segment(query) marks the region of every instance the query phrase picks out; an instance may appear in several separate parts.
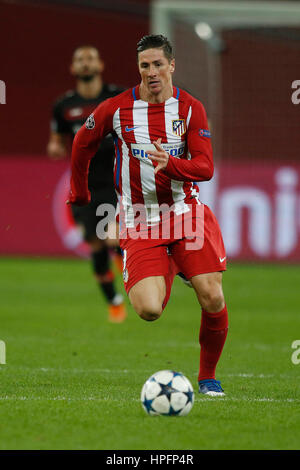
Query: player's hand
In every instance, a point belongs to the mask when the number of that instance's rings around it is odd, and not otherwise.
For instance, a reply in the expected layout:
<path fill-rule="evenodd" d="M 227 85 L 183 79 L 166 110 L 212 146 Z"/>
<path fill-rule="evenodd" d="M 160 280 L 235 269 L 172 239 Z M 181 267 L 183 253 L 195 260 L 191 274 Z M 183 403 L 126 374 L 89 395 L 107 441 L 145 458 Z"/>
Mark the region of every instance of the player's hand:
<path fill-rule="evenodd" d="M 66 158 L 67 154 L 66 148 L 62 145 L 55 142 L 49 142 L 47 149 L 48 156 L 53 160 L 61 160 Z"/>
<path fill-rule="evenodd" d="M 67 142 L 67 136 L 68 135 L 55 132 L 51 132 L 50 134 L 49 141 L 47 147 L 47 152 L 49 157 L 53 160 L 59 160 L 63 159 L 67 157 L 67 147 L 68 149 Z"/>
<path fill-rule="evenodd" d="M 69 199 L 66 200 L 66 204 L 68 205 L 73 204 L 77 206 L 84 206 L 89 204 L 91 200 L 91 197 L 90 192 L 84 197 L 79 197 L 74 196 L 72 192 L 70 191 L 69 195 Z"/>
<path fill-rule="evenodd" d="M 152 142 L 156 149 L 157 150 L 151 150 L 151 153 L 147 152 L 147 155 L 150 160 L 153 161 L 157 162 L 157 165 L 155 167 L 154 173 L 156 174 L 161 170 L 165 169 L 168 163 L 169 158 L 169 154 L 161 147 L 161 138 L 160 138 L 156 141 Z"/>

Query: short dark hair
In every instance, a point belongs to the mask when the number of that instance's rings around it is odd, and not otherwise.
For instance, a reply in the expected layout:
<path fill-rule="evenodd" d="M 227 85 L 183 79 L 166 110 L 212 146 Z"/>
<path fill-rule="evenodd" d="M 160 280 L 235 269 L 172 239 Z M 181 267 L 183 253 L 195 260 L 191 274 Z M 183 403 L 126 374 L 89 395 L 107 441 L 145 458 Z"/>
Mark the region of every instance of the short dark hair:
<path fill-rule="evenodd" d="M 72 58 L 73 57 L 74 59 L 74 57 L 77 52 L 78 51 L 82 49 L 94 49 L 97 53 L 100 58 L 100 53 L 98 49 L 94 45 L 90 44 L 83 44 L 78 46 L 77 46 L 73 52 Z"/>
<path fill-rule="evenodd" d="M 142 37 L 138 43 L 137 44 L 137 57 L 138 59 L 138 54 L 143 51 L 152 48 L 159 48 L 163 50 L 165 56 L 168 60 L 170 62 L 174 57 L 172 45 L 166 37 L 162 35 L 147 35 L 143 37 Z"/>

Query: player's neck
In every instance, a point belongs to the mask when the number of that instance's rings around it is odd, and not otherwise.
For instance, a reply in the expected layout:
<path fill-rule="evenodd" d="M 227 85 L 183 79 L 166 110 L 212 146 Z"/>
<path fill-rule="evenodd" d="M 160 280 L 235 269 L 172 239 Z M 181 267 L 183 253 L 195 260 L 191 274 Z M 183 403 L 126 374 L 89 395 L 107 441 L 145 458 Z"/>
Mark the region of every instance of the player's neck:
<path fill-rule="evenodd" d="M 143 83 L 141 83 L 139 89 L 139 91 L 140 99 L 144 101 L 148 102 L 152 104 L 157 104 L 165 102 L 173 96 L 173 87 L 172 83 L 171 83 L 163 89 L 160 93 L 156 94 L 152 93 L 143 86 Z"/>
<path fill-rule="evenodd" d="M 89 82 L 85 82 L 81 80 L 78 80 L 77 83 L 76 89 L 78 94 L 84 98 L 89 99 L 97 97 L 101 92 L 103 87 L 103 83 L 102 79 L 98 76 L 96 76 Z"/>

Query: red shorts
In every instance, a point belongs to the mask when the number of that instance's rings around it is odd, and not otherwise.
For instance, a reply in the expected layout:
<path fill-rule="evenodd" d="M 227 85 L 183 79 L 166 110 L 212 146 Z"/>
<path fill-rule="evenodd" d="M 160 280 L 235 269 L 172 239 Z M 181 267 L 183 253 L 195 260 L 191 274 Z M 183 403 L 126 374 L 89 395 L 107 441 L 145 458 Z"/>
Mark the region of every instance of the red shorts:
<path fill-rule="evenodd" d="M 208 206 L 202 204 L 202 209 L 203 229 L 199 231 L 195 230 L 193 232 L 198 234 L 192 238 L 187 237 L 185 232 L 183 237 L 179 238 L 173 232 L 171 237 L 155 239 L 151 238 L 143 239 L 141 238 L 133 239 L 129 237 L 124 239 L 120 238 L 120 245 L 123 252 L 123 279 L 126 292 L 129 293 L 130 289 L 138 282 L 143 279 L 152 276 L 164 276 L 166 281 L 167 293 L 164 304 L 165 306 L 169 297 L 174 276 L 179 272 L 183 273 L 188 280 L 199 274 L 222 271 L 226 271 L 226 257 L 224 245 L 219 225 L 214 215 Z M 196 216 L 191 212 L 189 216 L 192 222 L 191 228 L 197 229 L 196 222 Z"/>

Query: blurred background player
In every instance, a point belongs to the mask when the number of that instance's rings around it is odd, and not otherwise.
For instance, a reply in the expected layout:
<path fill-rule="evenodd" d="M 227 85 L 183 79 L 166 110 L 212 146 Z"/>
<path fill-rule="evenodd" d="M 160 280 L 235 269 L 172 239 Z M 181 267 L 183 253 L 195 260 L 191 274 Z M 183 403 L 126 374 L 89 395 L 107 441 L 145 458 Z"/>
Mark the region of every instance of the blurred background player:
<path fill-rule="evenodd" d="M 76 89 L 67 92 L 54 103 L 49 142 L 47 148 L 48 155 L 53 159 L 59 159 L 66 158 L 70 153 L 71 144 L 76 133 L 99 103 L 124 91 L 114 85 L 104 83 L 102 76 L 104 64 L 97 49 L 89 45 L 84 45 L 79 47 L 74 51 L 70 68 L 70 72 L 76 79 Z M 99 239 L 96 234 L 96 227 L 101 218 L 95 214 L 99 204 L 106 203 L 112 204 L 116 207 L 117 199 L 113 183 L 113 169 L 114 149 L 112 136 L 108 135 L 102 142 L 92 160 L 89 168 L 88 183 L 92 195 L 90 205 L 83 207 L 72 206 L 72 212 L 75 222 L 82 230 L 85 241 L 89 244 L 94 275 L 108 303 L 109 320 L 113 322 L 122 322 L 127 316 L 122 294 L 116 292 L 113 273 L 110 267 L 110 249 L 107 242 Z M 115 259 L 120 269 L 121 255 L 116 241 Z"/>

